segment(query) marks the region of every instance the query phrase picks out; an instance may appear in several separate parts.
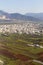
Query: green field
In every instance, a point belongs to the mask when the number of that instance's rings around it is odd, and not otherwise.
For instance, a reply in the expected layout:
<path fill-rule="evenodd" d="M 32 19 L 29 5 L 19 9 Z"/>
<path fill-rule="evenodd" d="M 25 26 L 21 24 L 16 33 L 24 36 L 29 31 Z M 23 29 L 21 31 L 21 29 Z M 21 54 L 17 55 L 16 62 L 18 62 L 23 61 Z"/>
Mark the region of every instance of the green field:
<path fill-rule="evenodd" d="M 33 47 L 27 45 L 30 44 L 30 45 L 33 44 L 38 44 L 43 46 L 43 35 L 36 35 L 22 34 L 11 34 L 3 35 L 5 34 L 0 34 L 0 60 L 1 60 L 5 63 L 2 65 L 39 65 L 37 64 L 41 65 L 43 65 L 32 61 L 33 59 L 37 59 L 36 60 L 40 57 L 36 55 L 39 53 L 42 53 L 43 52 L 43 48 L 40 48 L 35 46 Z M 43 62 L 43 59 L 42 60 Z"/>

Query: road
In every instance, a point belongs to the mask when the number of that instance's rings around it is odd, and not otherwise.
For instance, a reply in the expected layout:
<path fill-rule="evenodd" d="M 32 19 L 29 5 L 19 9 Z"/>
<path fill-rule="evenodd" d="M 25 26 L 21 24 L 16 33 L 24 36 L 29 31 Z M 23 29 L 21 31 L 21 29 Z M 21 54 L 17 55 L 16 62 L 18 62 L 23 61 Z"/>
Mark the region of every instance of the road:
<path fill-rule="evenodd" d="M 28 46 L 35 47 L 43 48 L 43 46 L 41 45 L 35 44 L 37 45 L 31 44 L 27 44 Z"/>
<path fill-rule="evenodd" d="M 33 62 L 39 63 L 43 65 L 43 62 L 37 60 L 33 60 Z"/>

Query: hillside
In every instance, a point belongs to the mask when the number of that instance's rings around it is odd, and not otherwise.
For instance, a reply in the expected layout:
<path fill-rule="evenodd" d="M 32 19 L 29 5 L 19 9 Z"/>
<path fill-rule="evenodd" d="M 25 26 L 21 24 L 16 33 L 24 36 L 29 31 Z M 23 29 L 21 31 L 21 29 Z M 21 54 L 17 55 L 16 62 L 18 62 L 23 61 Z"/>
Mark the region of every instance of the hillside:
<path fill-rule="evenodd" d="M 0 10 L 0 19 L 14 19 L 27 21 L 42 21 L 40 19 L 30 16 L 23 15 L 18 13 L 8 13 Z"/>
<path fill-rule="evenodd" d="M 27 13 L 24 15 L 29 16 L 31 16 L 37 18 L 41 20 L 43 20 L 43 13 Z"/>

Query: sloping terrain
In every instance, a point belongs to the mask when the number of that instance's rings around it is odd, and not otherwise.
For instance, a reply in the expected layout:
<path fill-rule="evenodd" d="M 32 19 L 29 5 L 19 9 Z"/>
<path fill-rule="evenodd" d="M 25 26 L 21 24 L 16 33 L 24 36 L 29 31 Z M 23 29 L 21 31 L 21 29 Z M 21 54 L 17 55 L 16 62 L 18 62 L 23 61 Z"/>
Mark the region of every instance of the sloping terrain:
<path fill-rule="evenodd" d="M 37 21 L 38 22 L 42 20 L 39 19 L 31 16 L 27 16 L 19 13 L 8 13 L 0 10 L 0 18 L 1 16 L 0 20 L 2 17 L 2 20 L 4 15 L 4 19 L 14 19 L 27 21 Z"/>
<path fill-rule="evenodd" d="M 40 39 L 43 39 L 43 37 L 41 38 L 41 36 L 32 36 L 32 35 L 27 35 L 27 34 L 10 34 L 8 36 L 4 36 L 4 35 L 0 34 L 0 60 L 2 60 L 4 62 L 4 65 L 6 64 L 6 65 L 38 65 L 39 64 L 39 65 L 42 65 L 42 64 L 36 62 L 33 62 L 34 58 L 35 60 L 40 60 L 42 62 L 43 61 L 43 58 L 41 58 L 43 56 L 43 53 L 41 57 L 40 53 L 43 52 L 43 48 L 40 48 L 35 46 L 34 47 L 28 46 L 27 44 L 36 44 L 34 42 L 36 42 L 37 41 L 37 38 L 39 40 L 39 37 L 40 37 Z M 40 43 L 40 42 L 39 43 Z M 41 45 L 41 44 L 40 44 Z M 39 54 L 39 55 L 38 54 Z M 38 55 L 38 56 L 37 56 Z M 41 58 L 41 59 L 40 58 Z"/>

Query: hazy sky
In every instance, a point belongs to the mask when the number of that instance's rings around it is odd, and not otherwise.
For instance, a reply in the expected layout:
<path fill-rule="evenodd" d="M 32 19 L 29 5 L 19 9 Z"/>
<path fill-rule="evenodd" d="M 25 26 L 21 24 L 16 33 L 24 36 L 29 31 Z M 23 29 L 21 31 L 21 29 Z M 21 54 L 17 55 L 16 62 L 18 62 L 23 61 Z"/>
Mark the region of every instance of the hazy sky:
<path fill-rule="evenodd" d="M 35 13 L 39 12 L 43 12 L 43 0 L 0 0 L 0 10 L 3 10 L 7 12 L 12 12 L 16 13 L 14 12 L 19 13 L 23 13 L 34 12 L 32 13 L 37 12 Z"/>

